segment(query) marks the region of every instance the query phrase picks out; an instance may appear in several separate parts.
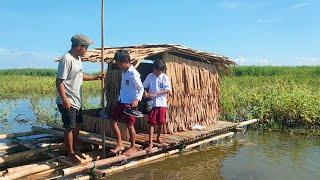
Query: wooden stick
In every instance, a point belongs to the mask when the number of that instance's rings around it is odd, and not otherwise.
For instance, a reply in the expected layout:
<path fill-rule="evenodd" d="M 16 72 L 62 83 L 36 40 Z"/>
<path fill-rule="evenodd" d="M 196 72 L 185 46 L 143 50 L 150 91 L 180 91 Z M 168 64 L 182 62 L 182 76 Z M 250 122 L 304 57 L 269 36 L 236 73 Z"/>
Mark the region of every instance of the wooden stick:
<path fill-rule="evenodd" d="M 101 74 L 105 73 L 104 72 L 104 0 L 101 0 Z M 101 108 L 104 109 L 105 105 L 105 96 L 104 98 L 105 92 L 105 86 L 104 79 L 102 79 L 101 82 Z M 102 138 L 102 142 L 105 142 L 105 140 L 106 124 L 105 119 L 103 119 L 103 124 L 102 122 L 103 127 Z M 103 158 L 105 158 L 106 144 L 104 143 L 101 145 L 103 146 L 102 151 L 103 151 L 102 154 Z"/>

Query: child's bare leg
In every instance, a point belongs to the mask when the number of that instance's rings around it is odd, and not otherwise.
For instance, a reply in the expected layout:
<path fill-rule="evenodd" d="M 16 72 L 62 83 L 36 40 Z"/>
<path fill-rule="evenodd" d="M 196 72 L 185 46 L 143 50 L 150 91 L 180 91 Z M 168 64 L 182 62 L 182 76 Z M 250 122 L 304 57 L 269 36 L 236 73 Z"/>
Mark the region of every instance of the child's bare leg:
<path fill-rule="evenodd" d="M 162 140 L 160 138 L 161 133 L 162 129 L 162 125 L 157 125 L 157 143 L 162 144 Z"/>
<path fill-rule="evenodd" d="M 149 145 L 146 149 L 148 153 L 149 151 L 151 153 L 152 152 L 153 144 L 152 138 L 153 136 L 154 130 L 154 126 L 153 125 L 149 125 Z"/>
<path fill-rule="evenodd" d="M 124 149 L 124 147 L 122 143 L 121 134 L 120 130 L 118 126 L 117 121 L 116 123 L 113 119 L 112 124 L 113 129 L 115 136 L 116 134 L 117 145 L 114 149 L 110 150 L 114 153 L 117 153 L 119 151 L 123 151 Z"/>
<path fill-rule="evenodd" d="M 131 144 L 130 148 L 123 153 L 124 155 L 129 157 L 133 155 L 137 150 L 135 146 L 136 134 L 135 129 L 133 125 L 132 125 L 128 127 L 127 127 L 129 131 L 130 136 L 130 140 Z"/>

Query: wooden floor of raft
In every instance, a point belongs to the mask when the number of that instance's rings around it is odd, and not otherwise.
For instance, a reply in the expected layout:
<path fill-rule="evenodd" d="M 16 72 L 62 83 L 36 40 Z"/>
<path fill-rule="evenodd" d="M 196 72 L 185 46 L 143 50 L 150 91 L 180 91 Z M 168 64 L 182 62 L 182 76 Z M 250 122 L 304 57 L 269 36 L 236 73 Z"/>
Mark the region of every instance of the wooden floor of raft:
<path fill-rule="evenodd" d="M 160 139 L 163 140 L 163 144 L 154 143 L 155 146 L 168 148 L 176 146 L 180 144 L 184 144 L 198 140 L 203 139 L 210 136 L 224 132 L 235 128 L 238 124 L 224 121 L 219 121 L 215 124 L 210 126 L 206 126 L 204 130 L 192 130 L 180 132 L 177 132 L 173 134 L 161 134 Z M 149 143 L 149 134 L 145 133 L 137 133 L 136 142 L 137 144 L 146 145 Z M 153 140 L 157 139 L 156 138 L 156 134 L 153 135 Z"/>

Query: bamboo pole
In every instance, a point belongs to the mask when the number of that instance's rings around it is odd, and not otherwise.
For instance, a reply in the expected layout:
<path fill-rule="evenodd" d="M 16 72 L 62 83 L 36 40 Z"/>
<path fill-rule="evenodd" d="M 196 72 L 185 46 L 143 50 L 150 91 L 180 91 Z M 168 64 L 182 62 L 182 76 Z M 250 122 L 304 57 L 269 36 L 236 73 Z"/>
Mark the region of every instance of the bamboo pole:
<path fill-rule="evenodd" d="M 241 127 L 254 123 L 258 121 L 257 119 L 253 119 L 249 120 L 238 123 L 237 128 Z"/>
<path fill-rule="evenodd" d="M 169 156 L 180 152 L 182 150 L 178 149 L 176 149 L 166 152 L 153 156 L 143 159 L 133 162 L 121 166 L 115 167 L 114 167 L 104 170 L 100 170 L 96 172 L 101 174 L 101 176 L 105 175 L 109 175 L 109 174 L 135 167 L 136 166 L 142 165 L 148 162 L 154 161 L 154 160 Z M 230 132 L 228 133 L 222 134 L 214 137 L 197 142 L 192 144 L 188 145 L 184 148 L 185 150 L 193 148 L 201 145 L 204 144 L 222 139 L 233 136 L 234 134 L 234 132 Z"/>
<path fill-rule="evenodd" d="M 6 144 L 4 145 L 0 145 L 0 151 L 5 151 L 18 147 L 18 145 L 16 144 Z"/>
<path fill-rule="evenodd" d="M 104 0 L 101 0 L 101 74 L 105 73 L 104 72 Z M 105 99 L 104 95 L 105 87 L 104 79 L 102 77 L 101 82 L 101 108 L 104 109 L 105 103 Z M 103 124 L 102 141 L 102 142 L 105 142 L 105 139 L 106 123 L 104 118 L 102 124 Z M 102 151 L 102 156 L 103 158 L 107 157 L 105 155 L 106 147 L 105 143 L 103 143 L 102 146 L 103 146 Z"/>
<path fill-rule="evenodd" d="M 49 161 L 44 163 L 33 167 L 29 167 L 25 169 L 18 172 L 13 173 L 5 175 L 6 176 L 0 177 L 0 180 L 8 180 L 15 179 L 27 176 L 33 174 L 45 171 L 53 168 L 57 168 L 59 166 L 59 162 L 51 162 Z"/>
<path fill-rule="evenodd" d="M 102 139 L 102 135 L 94 133 L 90 133 L 85 131 L 81 131 L 80 129 L 79 134 L 79 135 L 85 137 L 90 138 L 88 137 L 93 137 L 97 138 Z M 63 131 L 65 129 L 62 127 L 54 125 L 51 125 L 49 126 L 55 129 Z M 126 146 L 124 147 L 129 148 L 131 145 L 131 143 L 127 141 L 122 141 L 122 143 Z M 105 139 L 107 140 L 116 142 L 116 139 L 109 137 L 106 136 Z M 143 147 L 142 145 L 136 144 L 136 148 L 138 149 L 142 149 Z M 101 143 L 102 145 L 102 142 Z"/>
<path fill-rule="evenodd" d="M 28 132 L 13 133 L 11 134 L 0 134 L 0 139 L 7 139 L 12 138 L 25 136 L 29 136 L 37 134 L 40 134 L 32 131 L 30 131 Z"/>
<path fill-rule="evenodd" d="M 40 154 L 48 151 L 51 150 L 57 149 L 62 147 L 63 144 L 55 146 L 50 146 L 50 150 L 49 147 L 45 147 L 36 149 L 32 149 L 30 150 L 17 153 L 8 155 L 1 157 L 0 158 L 0 165 L 10 162 L 14 162 L 20 159 L 23 159 L 39 155 Z"/>
<path fill-rule="evenodd" d="M 132 156 L 130 157 L 124 156 L 126 155 L 121 155 L 109 158 L 103 159 L 89 163 L 83 164 L 76 166 L 71 167 L 63 169 L 63 172 L 64 176 L 67 176 L 85 171 L 89 169 L 96 168 L 103 166 L 109 165 L 113 163 L 119 162 L 125 160 L 143 156 L 147 155 L 149 153 L 145 150 L 140 150 L 142 151 L 139 151 Z M 154 153 L 159 151 L 161 149 L 155 148 L 153 148 L 152 151 Z"/>
<path fill-rule="evenodd" d="M 34 167 L 40 164 L 47 163 L 45 162 L 52 161 L 53 159 L 49 160 L 40 162 L 34 163 L 29 164 L 15 167 L 9 168 L 6 169 L 6 174 L 10 174 L 14 173 L 19 172 L 28 168 Z"/>
<path fill-rule="evenodd" d="M 114 148 L 116 146 L 116 142 L 113 141 L 105 140 L 105 143 L 103 143 L 101 139 L 94 137 L 90 137 L 80 136 L 79 139 L 81 141 L 94 144 L 101 145 L 105 144 L 107 147 Z M 44 132 L 48 133 L 53 134 L 60 137 L 64 137 L 64 133 L 61 131 L 50 129 L 39 127 L 33 126 L 32 129 L 37 132 Z M 129 147 L 126 145 L 125 145 L 125 146 Z"/>

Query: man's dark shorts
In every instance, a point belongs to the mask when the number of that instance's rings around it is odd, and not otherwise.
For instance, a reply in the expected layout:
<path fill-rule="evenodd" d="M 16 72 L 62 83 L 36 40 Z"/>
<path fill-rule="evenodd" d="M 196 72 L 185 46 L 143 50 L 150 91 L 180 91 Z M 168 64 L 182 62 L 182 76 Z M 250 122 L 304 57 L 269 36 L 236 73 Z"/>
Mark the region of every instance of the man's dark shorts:
<path fill-rule="evenodd" d="M 76 124 L 79 124 L 83 122 L 83 118 L 82 109 L 79 110 L 75 108 L 71 107 L 70 111 L 69 111 L 66 109 L 60 104 L 58 104 L 58 108 L 61 114 L 62 118 L 63 126 L 64 128 L 68 128 L 72 129 L 76 127 Z"/>

